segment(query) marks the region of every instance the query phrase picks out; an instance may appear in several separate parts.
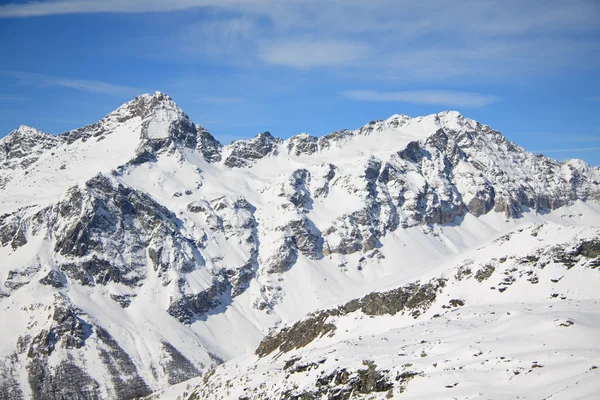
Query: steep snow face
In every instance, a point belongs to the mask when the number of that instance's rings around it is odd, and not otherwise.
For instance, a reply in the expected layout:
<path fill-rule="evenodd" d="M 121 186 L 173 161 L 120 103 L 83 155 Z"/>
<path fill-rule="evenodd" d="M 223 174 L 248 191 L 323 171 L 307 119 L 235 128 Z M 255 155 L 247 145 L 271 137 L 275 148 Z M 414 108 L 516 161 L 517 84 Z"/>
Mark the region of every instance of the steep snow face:
<path fill-rule="evenodd" d="M 530 154 L 490 128 L 451 111 L 413 119 L 402 114 L 352 130 L 343 130 L 318 138 L 303 133 L 283 141 L 267 132 L 223 147 L 206 129 L 194 124 L 169 96 L 158 93 L 138 97 L 94 124 L 54 137 L 23 126 L 0 141 L 0 284 L 0 351 L 2 355 L 0 399 L 7 393 L 22 393 L 24 397 L 83 397 L 126 398 L 138 397 L 191 378 L 220 362 L 252 351 L 270 330 L 323 308 L 359 297 L 389 285 L 417 281 L 439 265 L 447 265 L 490 240 L 532 224 L 554 223 L 558 226 L 600 226 L 599 170 L 575 159 L 563 163 Z"/>

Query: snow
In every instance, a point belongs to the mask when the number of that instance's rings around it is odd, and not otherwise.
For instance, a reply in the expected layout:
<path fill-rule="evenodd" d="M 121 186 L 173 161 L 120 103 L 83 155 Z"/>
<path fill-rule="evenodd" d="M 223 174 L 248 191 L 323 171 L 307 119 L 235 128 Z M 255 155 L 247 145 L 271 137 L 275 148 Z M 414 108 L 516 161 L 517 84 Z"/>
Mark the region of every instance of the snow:
<path fill-rule="evenodd" d="M 184 273 L 172 265 L 167 278 L 159 275 L 148 258 L 140 287 L 111 282 L 106 285 L 84 286 L 70 280 L 65 288 L 56 289 L 39 283 L 40 278 L 69 259 L 55 254 L 52 232 L 27 232 L 27 244 L 14 249 L 9 245 L 0 248 L 0 287 L 6 287 L 10 271 L 23 272 L 27 283 L 0 300 L 0 354 L 4 357 L 14 354 L 19 338 L 49 327 L 56 296 L 73 305 L 87 322 L 104 328 L 130 357 L 144 381 L 163 398 L 174 398 L 194 389 L 202 377 L 169 388 L 168 376 L 160 367 L 167 357 L 161 343 L 170 343 L 203 372 L 215 364 L 214 356 L 227 360 L 210 383 L 219 387 L 213 398 L 237 398 L 244 389 L 278 390 L 286 384 L 282 363 L 296 355 L 308 363 L 328 359 L 319 370 L 290 378 L 300 388 L 309 388 L 320 371 L 331 372 L 341 365 L 350 369 L 364 368 L 363 360 L 373 360 L 379 368 L 400 373 L 403 364 L 424 374 L 408 383 L 404 398 L 470 398 L 481 394 L 488 398 L 542 397 L 563 398 L 589 398 L 600 390 L 596 365 L 600 366 L 600 309 L 598 305 L 598 271 L 577 266 L 568 271 L 554 263 L 537 272 L 541 284 L 535 285 L 519 279 L 504 293 L 489 288 L 493 284 L 454 280 L 455 269 L 469 260 L 478 265 L 510 254 L 523 256 L 536 249 L 600 235 L 600 204 L 583 200 L 546 212 L 525 209 L 518 219 L 493 211 L 478 217 L 468 213 L 449 224 L 417 224 L 405 210 L 398 213 L 410 225 L 385 232 L 377 248 L 382 256 L 365 259 L 365 253 L 328 254 L 317 260 L 301 254 L 289 271 L 271 275 L 259 267 L 277 249 L 289 223 L 306 216 L 323 232 L 366 206 L 365 168 L 372 159 L 404 168 L 406 204 L 418 203 L 427 186 L 438 188 L 441 200 L 453 201 L 454 192 L 445 190 L 452 183 L 466 205 L 492 180 L 500 189 L 496 198 L 512 195 L 517 189 L 507 177 L 519 179 L 538 191 L 583 177 L 600 183 L 600 172 L 579 160 L 556 164 L 559 174 L 553 176 L 531 154 L 506 152 L 511 145 L 494 135 L 470 138 L 465 133 L 490 129 L 453 111 L 413 118 L 401 114 L 363 126 L 311 154 L 288 153 L 289 139 L 276 144 L 276 151 L 244 168 L 230 168 L 222 162 L 209 163 L 195 150 L 172 143 L 151 162 L 129 165 L 145 140 L 170 138 L 172 123 L 188 117 L 169 99 L 161 100 L 144 118 L 131 113 L 132 101 L 107 116 L 88 139 L 58 140 L 28 167 L 0 168 L 0 215 L 18 211 L 30 216 L 44 207 L 56 204 L 70 187 L 80 186 L 101 172 L 119 184 L 146 194 L 175 214 L 180 233 L 194 243 L 207 239 L 193 271 Z M 324 337 L 286 356 L 257 359 L 253 350 L 270 330 L 295 322 L 312 312 L 336 306 L 375 291 L 390 290 L 418 280 L 422 282 L 444 275 L 451 282 L 443 303 L 437 303 L 417 320 L 409 316 L 366 316 L 358 312 L 331 320 L 338 326 L 333 338 Z M 166 312 L 174 297 L 209 289 L 215 272 L 223 268 L 237 269 L 254 256 L 253 243 L 247 240 L 252 231 L 244 222 L 255 217 L 259 268 L 246 290 L 237 297 L 221 294 L 221 304 L 185 325 Z M 412 142 L 423 143 L 442 128 L 460 133 L 457 142 L 477 141 L 478 147 L 457 164 L 452 177 L 437 174 L 444 169 L 444 159 L 432 159 L 423 170 L 409 169 L 397 154 Z M 289 183 L 292 172 L 306 168 L 311 177 L 305 188 L 312 193 L 311 204 L 302 210 L 288 206 L 295 189 Z M 111 379 L 97 357 L 100 342 L 92 342 L 78 352 L 91 376 L 101 383 Z M 122 308 L 110 295 L 132 295 L 130 307 Z M 464 299 L 467 304 L 459 309 L 441 308 L 452 298 Z M 332 247 L 343 239 L 343 228 L 325 237 Z M 215 382 L 246 379 L 229 392 Z M 165 97 L 161 92 L 137 98 L 143 105 Z M 234 204 L 241 195 L 253 210 L 236 210 Z M 25 367 L 21 367 L 19 380 L 29 396 Z M 46 134 L 21 126 L 18 133 L 33 136 Z M 212 211 L 192 212 L 187 205 L 199 203 Z M 54 364 L 71 353 L 62 350 L 52 355 Z M 256 302 L 269 299 L 271 308 L 259 309 Z M 315 197 L 316 189 L 327 186 L 327 196 Z M 43 266 L 39 271 L 25 273 L 28 267 L 37 263 Z M 548 297 L 556 290 L 568 297 L 564 300 Z M 487 166 L 485 174 L 473 166 L 475 162 Z M 575 324 L 566 328 L 559 325 L 570 318 Z M 329 179 L 330 164 L 335 164 L 335 176 Z M 223 156 L 230 154 L 232 145 L 224 147 Z M 227 228 L 214 230 L 215 220 Z M 103 386 L 104 397 L 115 395 Z M 214 209 L 217 203 L 224 205 L 218 214 Z M 17 356 L 25 366 L 26 353 Z M 132 262 L 131 253 L 119 255 Z M 512 232 L 511 240 L 498 239 Z M 545 367 L 532 368 L 534 360 Z"/>
<path fill-rule="evenodd" d="M 139 119 L 135 118 L 120 125 L 111 133 L 103 136 L 85 141 L 76 141 L 71 144 L 64 143 L 59 145 L 51 151 L 43 153 L 33 167 L 26 170 L 18 169 L 11 172 L 11 179 L 6 186 L 0 199 L 0 213 L 7 213 L 23 206 L 34 205 L 46 206 L 52 204 L 53 201 L 70 187 L 84 182 L 101 172 L 107 173 L 130 160 L 134 155 L 140 139 L 139 135 L 141 127 Z"/>

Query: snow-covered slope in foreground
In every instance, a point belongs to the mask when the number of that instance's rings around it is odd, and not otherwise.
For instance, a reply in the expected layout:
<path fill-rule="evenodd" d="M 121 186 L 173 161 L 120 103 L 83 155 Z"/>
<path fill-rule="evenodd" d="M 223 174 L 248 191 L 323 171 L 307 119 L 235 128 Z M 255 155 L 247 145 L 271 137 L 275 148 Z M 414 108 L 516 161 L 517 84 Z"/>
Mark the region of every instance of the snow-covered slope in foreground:
<path fill-rule="evenodd" d="M 561 163 L 529 152 L 506 140 L 499 132 L 452 111 L 416 118 L 399 115 L 352 130 L 343 130 L 318 138 L 303 133 L 283 141 L 267 132 L 223 146 L 202 127 L 193 123 L 168 95 L 157 93 L 138 97 L 96 123 L 55 137 L 23 126 L 0 141 L 0 398 L 135 398 L 201 375 L 216 364 L 253 352 L 269 331 L 303 318 L 309 313 L 347 302 L 390 285 L 426 279 L 428 273 L 457 266 L 463 254 L 509 232 L 534 224 L 551 223 L 558 227 L 578 227 L 583 238 L 600 225 L 600 171 L 577 159 Z M 571 292 L 579 290 L 578 281 L 568 280 Z M 501 294 L 510 300 L 515 289 Z"/>
<path fill-rule="evenodd" d="M 600 229 L 568 227 L 547 223 L 523 228 L 422 273 L 419 280 L 405 282 L 313 314 L 290 326 L 271 332 L 261 343 L 254 354 L 237 358 L 207 372 L 204 376 L 176 386 L 150 398 L 225 399 L 337 399 L 360 398 L 378 399 L 395 398 L 419 399 L 474 398 L 512 399 L 594 399 L 600 392 L 600 303 L 597 292 L 600 282 Z"/>

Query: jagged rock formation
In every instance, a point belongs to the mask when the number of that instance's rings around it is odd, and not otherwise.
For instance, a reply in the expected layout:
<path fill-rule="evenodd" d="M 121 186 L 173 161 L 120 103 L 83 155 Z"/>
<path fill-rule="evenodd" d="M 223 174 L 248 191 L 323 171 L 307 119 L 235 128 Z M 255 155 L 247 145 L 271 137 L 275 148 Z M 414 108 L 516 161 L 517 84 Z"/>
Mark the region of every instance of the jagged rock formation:
<path fill-rule="evenodd" d="M 0 149 L 0 162 L 3 169 L 26 168 L 37 161 L 39 159 L 39 155 L 46 151 L 55 147 L 59 139 L 55 136 L 43 133 L 34 128 L 22 125 L 16 130 L 10 133 L 2 142 Z"/>
<path fill-rule="evenodd" d="M 216 140 L 206 129 L 198 125 L 196 126 L 197 132 L 197 145 L 196 150 L 201 153 L 205 160 L 212 163 L 221 161 L 222 157 L 222 147 L 221 143 Z"/>
<path fill-rule="evenodd" d="M 23 126 L 0 140 L 0 303 L 2 347 L 0 399 L 11 393 L 24 398 L 134 398 L 198 375 L 216 363 L 253 348 L 274 325 L 336 302 L 352 290 L 405 269 L 408 262 L 427 263 L 482 243 L 505 228 L 479 228 L 468 235 L 448 233 L 448 229 L 471 231 L 462 221 L 481 219 L 487 227 L 506 221 L 507 227 L 536 215 L 528 210 L 544 212 L 600 199 L 600 171 L 578 160 L 559 162 L 530 153 L 508 141 L 498 132 L 452 111 L 418 118 L 396 115 L 384 121 L 374 121 L 356 130 L 343 130 L 318 138 L 303 133 L 283 141 L 267 132 L 223 146 L 206 129 L 192 122 L 169 96 L 158 92 L 135 98 L 94 124 L 55 136 Z M 395 294 L 400 300 L 391 308 L 384 308 L 388 297 L 367 296 L 337 317 L 360 310 L 367 315 L 398 314 L 425 282 Z M 584 245 L 576 255 L 568 251 L 556 255 L 567 263 L 596 252 L 596 245 Z M 498 265 L 481 266 L 473 275 L 477 282 L 486 282 L 498 270 Z M 370 368 L 356 367 L 347 376 L 370 376 L 362 387 L 371 387 L 377 374 Z M 587 224 L 587 215 L 563 214 L 555 218 Z M 335 377 L 322 382 L 330 396 Z M 339 378 L 352 387 L 353 379 Z"/>
<path fill-rule="evenodd" d="M 269 131 L 263 133 L 259 133 L 256 137 L 250 140 L 239 140 L 232 143 L 225 148 L 224 164 L 229 167 L 234 168 L 238 168 L 250 166 L 252 162 L 263 158 L 272 154 L 277 155 L 277 146 L 283 142 L 280 138 L 274 138 Z"/>

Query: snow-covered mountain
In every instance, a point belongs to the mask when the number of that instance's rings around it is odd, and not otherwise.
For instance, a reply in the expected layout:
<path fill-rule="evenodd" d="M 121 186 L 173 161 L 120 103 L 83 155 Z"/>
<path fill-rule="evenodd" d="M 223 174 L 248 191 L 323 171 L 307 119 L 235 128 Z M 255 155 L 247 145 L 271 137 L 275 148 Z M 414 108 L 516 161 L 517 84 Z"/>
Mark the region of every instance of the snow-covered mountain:
<path fill-rule="evenodd" d="M 443 369 L 467 365 L 463 355 L 434 373 L 421 362 L 405 369 L 394 354 L 417 351 L 406 326 L 421 336 L 434 329 L 441 344 L 418 345 L 447 359 L 459 346 L 458 336 L 496 335 L 505 338 L 512 359 L 518 359 L 527 329 L 545 333 L 537 324 L 555 316 L 544 308 L 554 305 L 572 320 L 568 332 L 579 331 L 578 317 L 588 327 L 578 334 L 598 335 L 597 295 L 600 224 L 600 171 L 579 160 L 559 162 L 529 153 L 489 127 L 450 111 L 414 119 L 403 114 L 318 138 L 303 133 L 282 141 L 267 132 L 223 146 L 204 128 L 195 124 L 166 94 L 156 93 L 137 97 L 94 124 L 56 136 L 23 126 L 0 141 L 0 398 L 136 398 L 177 385 L 161 396 L 182 395 L 186 390 L 196 396 L 268 398 L 346 398 L 373 392 L 393 396 L 401 391 L 447 396 L 447 392 L 427 392 L 429 378 L 441 382 L 459 375 L 464 381 L 489 370 L 475 367 L 473 375 Z M 577 356 L 581 364 L 599 357 L 592 337 Z M 508 326 L 525 326 L 512 349 Z M 528 314 L 505 325 L 504 312 Z M 496 312 L 470 326 L 461 320 Z M 485 392 L 490 388 L 470 385 L 465 393 Z M 195 378 L 201 386 L 195 390 L 191 383 L 176 384 Z M 306 364 L 296 376 L 288 371 Z M 247 381 L 234 384 L 230 375 Z"/>

